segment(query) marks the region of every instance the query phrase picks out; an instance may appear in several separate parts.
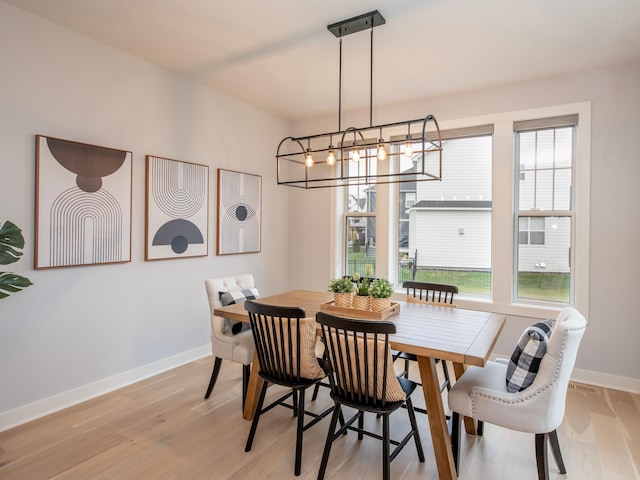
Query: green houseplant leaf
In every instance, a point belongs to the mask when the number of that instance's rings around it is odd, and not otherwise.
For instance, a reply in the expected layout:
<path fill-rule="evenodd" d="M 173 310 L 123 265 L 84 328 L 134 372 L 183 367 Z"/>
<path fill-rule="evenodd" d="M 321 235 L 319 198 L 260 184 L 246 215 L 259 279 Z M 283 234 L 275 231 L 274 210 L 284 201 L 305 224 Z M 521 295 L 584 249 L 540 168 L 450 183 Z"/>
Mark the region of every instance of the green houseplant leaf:
<path fill-rule="evenodd" d="M 370 295 L 374 298 L 389 298 L 393 294 L 394 286 L 389 280 L 385 279 L 378 279 L 373 282 L 370 287 L 369 291 Z"/>
<path fill-rule="evenodd" d="M 22 255 L 20 251 L 24 246 L 24 238 L 22 235 L 21 231 L 16 225 L 9 221 L 5 221 L 0 228 L 0 264 L 7 265 L 18 261 Z"/>
<path fill-rule="evenodd" d="M 329 287 L 329 292 L 340 293 L 351 293 L 354 289 L 354 284 L 351 278 L 336 278 L 330 282 Z"/>
<path fill-rule="evenodd" d="M 0 272 L 0 299 L 5 298 L 11 293 L 18 292 L 27 287 L 34 284 L 30 280 L 22 276 L 8 272 Z M 10 293 L 3 293 L 8 292 Z"/>
<path fill-rule="evenodd" d="M 369 278 L 364 278 L 362 282 L 359 285 L 356 290 L 356 294 L 359 296 L 368 296 L 369 294 L 370 282 Z"/>
<path fill-rule="evenodd" d="M 20 250 L 24 248 L 24 238 L 20 229 L 16 225 L 9 221 L 5 221 L 0 227 L 0 265 L 6 265 L 17 262 L 23 254 Z M 27 287 L 33 285 L 31 281 L 25 277 L 9 272 L 0 272 L 0 299 L 5 298 L 11 293 L 18 292 Z"/>

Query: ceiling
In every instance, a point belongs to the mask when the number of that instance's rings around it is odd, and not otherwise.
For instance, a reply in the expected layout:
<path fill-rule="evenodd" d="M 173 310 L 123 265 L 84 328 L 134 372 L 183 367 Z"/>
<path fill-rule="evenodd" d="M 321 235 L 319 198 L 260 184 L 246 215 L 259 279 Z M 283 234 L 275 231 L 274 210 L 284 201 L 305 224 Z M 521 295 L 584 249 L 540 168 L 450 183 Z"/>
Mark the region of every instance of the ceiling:
<path fill-rule="evenodd" d="M 378 9 L 387 23 L 374 29 L 374 106 L 505 84 L 640 60 L 640 0 L 548 0 L 526 1 L 502 0 L 77 0 L 3 0 L 8 3 L 87 36 L 290 120 L 328 114 L 338 109 L 339 41 L 325 28 L 329 24 Z M 366 31 L 344 37 L 342 110 L 369 107 L 369 35 Z"/>

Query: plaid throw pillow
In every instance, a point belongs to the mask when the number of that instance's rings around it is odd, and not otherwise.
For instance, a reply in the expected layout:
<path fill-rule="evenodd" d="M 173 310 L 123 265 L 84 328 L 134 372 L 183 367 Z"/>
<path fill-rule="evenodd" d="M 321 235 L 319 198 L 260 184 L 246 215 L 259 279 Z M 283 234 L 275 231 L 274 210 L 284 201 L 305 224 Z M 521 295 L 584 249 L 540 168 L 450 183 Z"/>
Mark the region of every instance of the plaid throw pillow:
<path fill-rule="evenodd" d="M 259 298 L 259 294 L 257 288 L 253 288 L 251 289 L 245 289 L 238 291 L 232 291 L 220 292 L 220 301 L 223 306 L 242 303 L 247 299 L 252 300 Z M 225 320 L 224 333 L 231 333 L 235 335 L 243 331 L 251 328 L 248 322 L 235 321 L 227 318 Z"/>
<path fill-rule="evenodd" d="M 532 384 L 538 372 L 541 361 L 547 350 L 547 346 L 552 328 L 552 324 L 551 320 L 545 320 L 532 325 L 525 330 L 521 336 L 508 364 L 506 380 L 507 390 L 512 393 L 524 390 Z"/>

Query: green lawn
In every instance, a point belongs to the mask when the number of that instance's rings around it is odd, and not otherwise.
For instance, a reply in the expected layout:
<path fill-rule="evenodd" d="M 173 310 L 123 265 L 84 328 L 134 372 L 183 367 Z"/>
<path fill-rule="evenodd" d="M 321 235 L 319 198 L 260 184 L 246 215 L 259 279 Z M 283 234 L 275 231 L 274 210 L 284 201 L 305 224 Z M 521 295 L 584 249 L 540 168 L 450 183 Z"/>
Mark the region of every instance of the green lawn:
<path fill-rule="evenodd" d="M 570 299 L 570 274 L 566 273 L 533 272 L 519 273 L 518 282 L 518 297 L 524 299 L 564 302 L 568 303 Z M 443 270 L 427 270 L 417 269 L 415 280 L 427 282 L 449 284 L 458 286 L 460 292 L 490 295 L 491 291 L 491 272 Z M 363 276 L 365 275 L 364 265 L 368 264 L 372 265 L 375 277 L 375 259 L 366 259 L 364 249 L 357 253 L 349 252 L 348 269 L 349 274 L 356 272 Z M 397 288 L 406 280 L 411 280 L 412 272 L 407 268 L 400 268 Z"/>

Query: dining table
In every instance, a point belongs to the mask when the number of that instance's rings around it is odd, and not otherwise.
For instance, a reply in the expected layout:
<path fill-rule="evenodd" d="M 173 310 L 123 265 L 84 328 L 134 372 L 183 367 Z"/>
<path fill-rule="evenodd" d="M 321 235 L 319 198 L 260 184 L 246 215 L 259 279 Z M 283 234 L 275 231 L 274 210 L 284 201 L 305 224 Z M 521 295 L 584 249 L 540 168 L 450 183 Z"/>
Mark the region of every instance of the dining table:
<path fill-rule="evenodd" d="M 464 372 L 466 366 L 473 365 L 483 367 L 487 362 L 505 322 L 505 316 L 497 313 L 439 306 L 432 304 L 406 302 L 399 299 L 395 308 L 396 313 L 386 319 L 396 324 L 396 332 L 389 337 L 391 348 L 416 355 L 422 386 L 439 478 L 445 480 L 457 479 L 446 414 L 440 389 L 440 383 L 436 369 L 436 359 L 452 362 L 454 369 L 454 378 L 459 378 Z M 287 292 L 259 298 L 257 302 L 272 305 L 304 307 L 308 317 L 313 317 L 319 310 L 330 309 L 333 298 L 333 293 L 305 290 L 292 290 Z M 262 381 L 258 374 L 258 369 L 252 367 L 245 402 L 244 419 L 252 419 L 259 397 Z M 234 320 L 248 322 L 250 317 L 241 303 L 215 308 L 214 314 Z M 476 434 L 474 419 L 464 418 L 466 432 Z M 254 365 L 258 365 L 258 358 L 254 356 Z"/>

